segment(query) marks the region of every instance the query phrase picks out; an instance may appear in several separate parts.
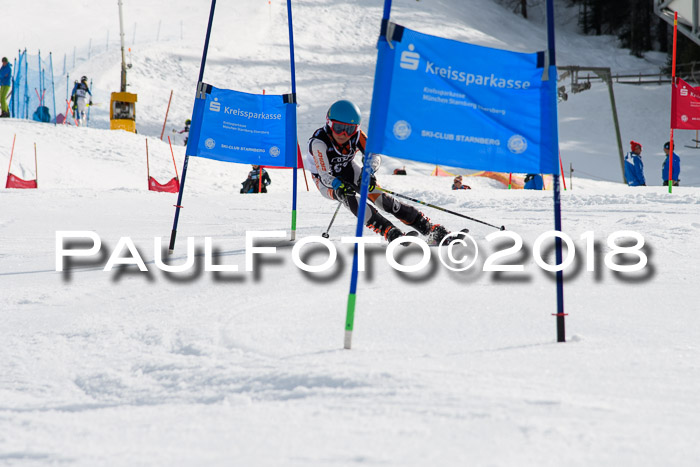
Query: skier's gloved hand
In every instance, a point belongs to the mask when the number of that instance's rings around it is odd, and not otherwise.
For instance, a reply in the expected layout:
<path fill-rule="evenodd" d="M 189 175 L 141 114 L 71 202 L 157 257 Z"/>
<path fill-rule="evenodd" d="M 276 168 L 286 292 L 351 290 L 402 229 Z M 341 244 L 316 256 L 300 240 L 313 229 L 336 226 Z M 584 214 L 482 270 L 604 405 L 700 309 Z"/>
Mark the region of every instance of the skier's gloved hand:
<path fill-rule="evenodd" d="M 354 195 L 354 191 L 353 187 L 347 184 L 340 178 L 336 177 L 332 182 L 332 186 L 335 192 L 339 194 L 346 195 Z"/>
<path fill-rule="evenodd" d="M 374 191 L 374 190 L 376 187 L 377 183 L 376 178 L 374 175 L 370 175 L 369 184 L 369 192 Z"/>
<path fill-rule="evenodd" d="M 90 100 L 88 104 L 89 106 L 93 105 L 93 102 Z"/>
<path fill-rule="evenodd" d="M 342 180 L 340 178 L 336 177 L 333 181 L 332 184 L 332 188 L 335 190 L 337 190 L 344 186 L 344 184 Z"/>

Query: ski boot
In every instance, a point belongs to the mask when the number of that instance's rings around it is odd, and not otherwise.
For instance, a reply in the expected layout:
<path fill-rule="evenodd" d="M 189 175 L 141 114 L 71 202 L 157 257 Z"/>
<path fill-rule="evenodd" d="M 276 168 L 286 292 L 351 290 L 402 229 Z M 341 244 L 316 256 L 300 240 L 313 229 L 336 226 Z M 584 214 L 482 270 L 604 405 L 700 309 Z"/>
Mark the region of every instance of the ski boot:
<path fill-rule="evenodd" d="M 384 234 L 385 239 L 390 243 L 394 240 L 401 237 L 407 236 L 418 236 L 418 233 L 414 231 L 411 231 L 407 233 L 402 232 L 401 230 L 394 226 L 389 226 L 386 230 Z M 401 243 L 401 246 L 406 247 L 411 244 L 407 242 Z"/>
<path fill-rule="evenodd" d="M 428 236 L 427 243 L 430 245 L 439 245 L 446 236 L 451 233 L 443 226 L 439 224 L 432 224 L 431 227 L 430 232 Z"/>
<path fill-rule="evenodd" d="M 432 246 L 439 245 L 443 238 L 451 233 L 440 224 L 432 224 L 429 218 L 419 211 L 415 221 L 410 226 L 416 229 L 421 234 L 427 236 L 427 243 Z"/>

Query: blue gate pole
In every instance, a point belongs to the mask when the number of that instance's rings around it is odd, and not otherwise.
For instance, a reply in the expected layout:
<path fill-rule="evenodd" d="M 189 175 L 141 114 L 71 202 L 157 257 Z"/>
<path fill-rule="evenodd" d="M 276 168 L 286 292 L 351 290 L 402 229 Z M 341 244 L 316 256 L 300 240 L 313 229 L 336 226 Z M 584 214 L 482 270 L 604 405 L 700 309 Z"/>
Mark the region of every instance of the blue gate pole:
<path fill-rule="evenodd" d="M 54 123 L 56 126 L 56 116 L 55 95 L 55 88 L 54 75 L 52 58 L 52 54 L 50 51 L 50 57 L 51 79 L 52 91 L 53 103 L 53 107 Z"/>
<path fill-rule="evenodd" d="M 13 118 L 16 116 L 17 100 L 17 95 L 16 90 L 18 85 L 19 79 L 19 74 L 17 66 L 18 62 L 17 57 L 14 61 L 13 73 L 11 95 L 10 93 L 11 111 L 11 115 Z M 18 49 L 18 55 L 20 61 L 21 59 L 21 54 Z"/>
<path fill-rule="evenodd" d="M 357 242 L 354 247 L 351 282 L 346 311 L 346 317 L 344 341 L 344 349 L 351 349 L 352 343 L 352 335 L 354 327 L 354 318 L 357 292 L 358 270 L 358 253 L 359 247 Z M 360 192 L 360 198 L 357 215 L 358 221 L 356 231 L 356 237 L 362 237 L 363 232 L 369 184 L 369 180 L 371 173 L 371 165 L 374 154 L 368 153 L 365 157 L 363 164 Z M 391 8 L 391 0 L 385 0 L 383 13 L 382 24 L 389 21 Z M 390 41 L 391 37 L 384 40 Z M 381 32 L 380 33 L 380 41 L 382 39 Z"/>
<path fill-rule="evenodd" d="M 41 54 L 39 49 L 38 54 L 38 62 L 39 84 L 39 95 L 38 93 L 39 106 L 43 105 L 42 104 L 43 98 L 42 100 L 43 92 L 43 82 L 42 69 Z"/>
<path fill-rule="evenodd" d="M 556 320 L 557 328 L 557 342 L 566 342 L 565 329 L 564 296 L 563 289 L 563 271 L 559 270 L 556 274 L 557 306 Z M 549 65 L 556 66 L 554 23 L 554 13 L 553 0 L 547 0 L 546 6 L 547 26 Z M 558 169 L 555 168 L 553 175 L 554 217 L 555 231 L 562 232 L 561 211 L 561 197 L 559 175 Z M 555 241 L 556 257 L 556 264 L 559 265 L 563 263 L 562 245 L 562 241 L 560 237 L 556 237 Z M 555 118 L 552 119 L 553 131 L 556 137 L 552 140 L 558 142 L 557 118 L 555 113 Z M 556 91 L 550 98 L 554 100 L 554 109 L 556 109 Z M 547 78 L 556 80 L 558 77 L 549 75 Z M 552 148 L 555 154 L 558 154 L 557 148 Z"/>
<path fill-rule="evenodd" d="M 25 103 L 24 108 L 24 118 L 28 120 L 29 99 L 28 76 L 28 60 L 29 62 L 27 51 L 25 47 L 25 62 L 24 60 L 25 68 L 25 94 L 24 99 Z"/>
<path fill-rule="evenodd" d="M 291 73 L 292 93 L 294 97 L 294 104 L 296 107 L 296 92 L 295 69 L 294 51 L 293 28 L 291 0 L 287 0 L 288 24 L 289 32 L 290 54 Z M 295 167 L 293 170 L 293 189 L 292 212 L 292 220 L 290 240 L 294 241 L 296 236 L 297 202 L 298 173 L 298 163 L 297 148 L 294 148 Z"/>
<path fill-rule="evenodd" d="M 180 183 L 180 190 L 179 190 L 174 221 L 169 246 L 169 252 L 171 255 L 174 251 L 175 240 L 177 233 L 177 228 L 180 210 L 182 207 L 182 200 L 184 189 L 188 165 L 189 155 L 187 149 L 183 163 L 182 176 Z M 209 19 L 200 67 L 197 89 L 199 89 L 200 84 L 202 83 L 208 49 L 214 14 L 216 2 L 216 0 L 212 0 L 211 3 Z"/>

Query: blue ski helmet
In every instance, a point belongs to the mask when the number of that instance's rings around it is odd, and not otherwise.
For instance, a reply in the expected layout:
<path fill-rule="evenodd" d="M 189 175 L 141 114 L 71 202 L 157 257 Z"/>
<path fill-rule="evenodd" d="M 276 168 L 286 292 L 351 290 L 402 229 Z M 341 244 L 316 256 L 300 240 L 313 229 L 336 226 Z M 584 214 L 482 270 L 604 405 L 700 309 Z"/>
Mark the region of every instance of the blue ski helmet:
<path fill-rule="evenodd" d="M 345 123 L 359 125 L 361 122 L 361 118 L 360 109 L 353 103 L 347 100 L 340 100 L 332 104 L 327 113 L 327 119 Z"/>

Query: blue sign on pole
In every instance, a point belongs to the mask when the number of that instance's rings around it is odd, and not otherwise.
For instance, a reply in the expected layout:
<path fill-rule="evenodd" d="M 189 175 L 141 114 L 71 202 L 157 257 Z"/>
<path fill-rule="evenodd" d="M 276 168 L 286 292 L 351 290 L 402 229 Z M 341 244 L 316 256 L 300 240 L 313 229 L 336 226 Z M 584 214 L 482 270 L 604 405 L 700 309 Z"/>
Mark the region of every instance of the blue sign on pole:
<path fill-rule="evenodd" d="M 199 87 L 194 109 L 191 129 L 186 152 L 190 155 L 222 161 L 282 167 L 296 167 L 297 158 L 296 147 L 296 106 L 292 95 L 256 95 L 231 90 L 221 89 L 202 83 Z"/>
<path fill-rule="evenodd" d="M 556 119 L 556 68 L 545 64 L 545 53 L 520 53 L 478 46 L 419 33 L 389 22 L 387 41 L 379 40 L 367 151 L 420 161 L 489 171 L 524 173 L 556 173 L 558 165 Z"/>

